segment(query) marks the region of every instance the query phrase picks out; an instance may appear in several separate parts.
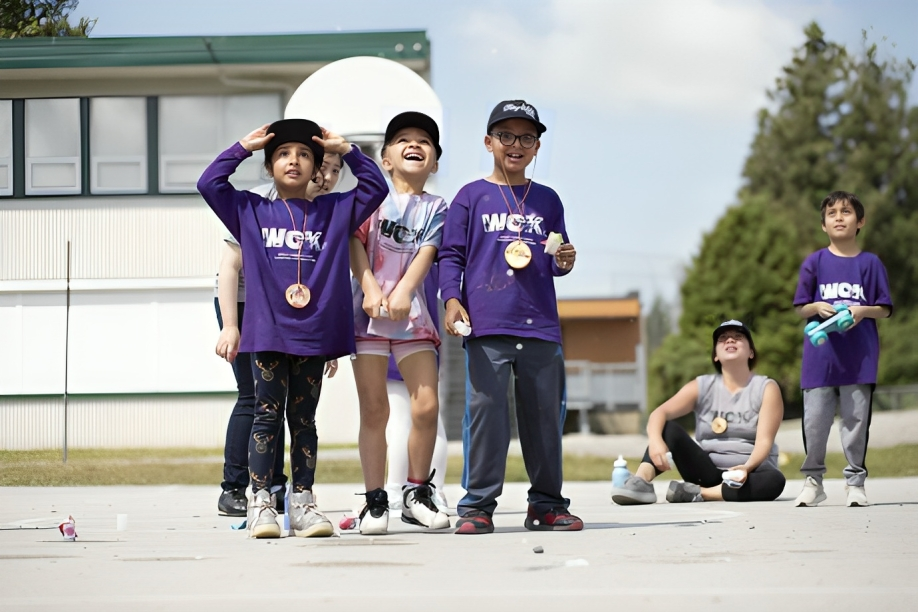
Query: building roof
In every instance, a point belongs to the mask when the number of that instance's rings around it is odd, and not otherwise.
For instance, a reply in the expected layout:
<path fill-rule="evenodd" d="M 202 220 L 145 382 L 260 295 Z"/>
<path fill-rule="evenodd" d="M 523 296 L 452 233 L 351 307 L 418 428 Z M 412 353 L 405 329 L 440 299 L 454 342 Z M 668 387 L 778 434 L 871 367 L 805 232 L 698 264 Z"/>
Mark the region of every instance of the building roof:
<path fill-rule="evenodd" d="M 426 63 L 430 56 L 430 44 L 424 31 L 391 31 L 386 32 L 307 34 L 254 36 L 206 36 L 95 38 L 64 37 L 56 38 L 20 38 L 0 40 L 0 70 L 71 68 L 178 66 L 202 64 L 219 64 L 223 65 L 310 62 L 325 63 L 357 55 L 376 56 L 398 61 L 419 60 Z"/>
<path fill-rule="evenodd" d="M 330 62 L 356 56 L 373 56 L 397 61 L 426 78 L 430 67 L 430 44 L 425 31 L 411 31 L 243 36 L 199 36 L 111 38 L 21 38 L 0 40 L 0 98 L 190 95 L 209 95 L 266 91 L 283 91 L 288 99 L 305 78 Z"/>
<path fill-rule="evenodd" d="M 604 319 L 639 318 L 641 312 L 639 299 L 635 295 L 622 298 L 596 299 L 567 299 L 558 301 L 559 316 L 562 320 L 581 319 Z"/>

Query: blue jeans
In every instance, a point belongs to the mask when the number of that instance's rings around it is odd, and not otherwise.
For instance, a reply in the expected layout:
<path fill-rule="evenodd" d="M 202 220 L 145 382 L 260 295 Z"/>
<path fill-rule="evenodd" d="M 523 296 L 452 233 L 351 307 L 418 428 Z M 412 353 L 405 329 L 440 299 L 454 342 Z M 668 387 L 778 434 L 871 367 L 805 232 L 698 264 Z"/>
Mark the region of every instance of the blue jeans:
<path fill-rule="evenodd" d="M 224 451 L 224 472 L 222 486 L 223 490 L 245 489 L 249 485 L 248 460 L 248 450 L 255 413 L 255 386 L 252 371 L 251 354 L 239 352 L 231 365 L 238 388 L 238 396 L 228 422 Z M 283 426 L 280 431 L 274 465 L 272 486 L 285 486 L 287 479 L 284 473 L 284 456 L 285 436 Z M 221 331 L 223 326 L 218 300 L 214 298 L 217 320 Z M 244 303 L 238 302 L 238 321 L 241 327 L 244 314 Z"/>

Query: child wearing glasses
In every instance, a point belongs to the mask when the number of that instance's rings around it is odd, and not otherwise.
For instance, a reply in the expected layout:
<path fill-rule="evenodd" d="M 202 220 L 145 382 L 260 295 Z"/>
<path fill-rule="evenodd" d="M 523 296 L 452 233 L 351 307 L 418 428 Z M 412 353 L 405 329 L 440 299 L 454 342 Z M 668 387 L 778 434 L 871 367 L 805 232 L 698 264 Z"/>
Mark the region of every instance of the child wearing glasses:
<path fill-rule="evenodd" d="M 491 175 L 462 187 L 448 210 L 439 257 L 441 296 L 446 305 L 445 328 L 451 335 L 464 335 L 467 358 L 467 397 L 463 428 L 465 464 L 462 483 L 467 492 L 458 505 L 457 534 L 480 534 L 494 532 L 493 516 L 503 484 L 510 434 L 508 388 L 513 380 L 519 436 L 530 484 L 525 528 L 532 530 L 578 531 L 584 527 L 581 519 L 568 512 L 569 500 L 562 497 L 562 426 L 565 415 L 564 403 L 565 373 L 553 277 L 567 275 L 573 268 L 577 252 L 567 239 L 562 202 L 553 190 L 526 178 L 525 170 L 535 159 L 540 146 L 539 138 L 546 130 L 535 108 L 521 99 L 498 103 L 489 117 L 484 144 L 495 160 Z"/>

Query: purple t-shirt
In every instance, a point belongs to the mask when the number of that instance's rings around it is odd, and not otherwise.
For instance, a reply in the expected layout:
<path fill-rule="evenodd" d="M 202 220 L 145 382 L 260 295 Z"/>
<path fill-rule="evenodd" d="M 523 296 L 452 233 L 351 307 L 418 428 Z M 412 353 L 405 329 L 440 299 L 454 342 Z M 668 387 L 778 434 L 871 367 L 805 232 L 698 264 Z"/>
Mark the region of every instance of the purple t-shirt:
<path fill-rule="evenodd" d="M 247 283 L 246 308 L 240 346 L 241 352 L 274 351 L 301 356 L 324 356 L 329 359 L 355 353 L 348 245 L 349 238 L 379 206 L 389 193 L 386 183 L 375 162 L 355 147 L 342 157 L 359 181 L 357 187 L 345 193 L 332 193 L 320 196 L 311 202 L 299 199 L 286 200 L 294 219 L 281 199 L 271 201 L 249 191 L 238 191 L 227 181 L 241 161 L 252 155 L 238 143 L 225 150 L 206 170 L 196 185 L 203 197 L 241 246 Z M 311 300 L 305 308 L 297 309 L 288 304 L 285 295 L 287 287 L 297 282 L 298 247 L 302 243 L 299 281 L 311 290 Z M 304 210 L 307 217 L 304 235 Z"/>
<path fill-rule="evenodd" d="M 509 335 L 534 338 L 560 343 L 561 338 L 554 279 L 569 272 L 558 267 L 553 256 L 544 253 L 544 242 L 550 232 L 560 233 L 565 242 L 569 242 L 565 226 L 563 206 L 557 194 L 548 187 L 533 182 L 525 201 L 523 215 L 519 214 L 508 186 L 500 186 L 482 179 L 464 186 L 456 196 L 447 213 L 443 241 L 439 253 L 441 298 L 445 301 L 456 297 L 469 313 L 473 337 L 492 335 Z M 515 270 L 505 261 L 504 252 L 509 243 L 520 238 L 530 247 L 532 257 L 527 267 Z M 526 193 L 526 184 L 512 187 L 518 202 Z"/>
<path fill-rule="evenodd" d="M 824 248 L 808 256 L 801 267 L 793 305 L 798 306 L 821 301 L 834 305 L 843 304 L 850 306 L 892 306 L 886 269 L 876 255 L 864 251 L 853 257 L 841 257 Z M 805 336 L 801 374 L 801 389 L 876 383 L 879 353 L 879 341 L 875 318 L 864 318 L 858 325 L 846 331 L 828 334 L 828 339 L 823 345 L 816 347 Z M 822 318 L 817 315 L 808 320 L 822 322 Z"/>

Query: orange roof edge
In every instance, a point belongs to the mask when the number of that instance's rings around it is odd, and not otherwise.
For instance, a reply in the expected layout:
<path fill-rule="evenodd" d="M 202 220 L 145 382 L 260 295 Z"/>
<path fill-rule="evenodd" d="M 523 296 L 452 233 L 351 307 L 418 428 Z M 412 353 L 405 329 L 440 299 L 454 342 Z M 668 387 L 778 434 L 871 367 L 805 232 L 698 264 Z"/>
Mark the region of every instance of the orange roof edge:
<path fill-rule="evenodd" d="M 603 299 L 567 299 L 557 301 L 560 319 L 601 319 L 624 318 L 639 318 L 641 310 L 639 299 L 635 297 Z"/>

